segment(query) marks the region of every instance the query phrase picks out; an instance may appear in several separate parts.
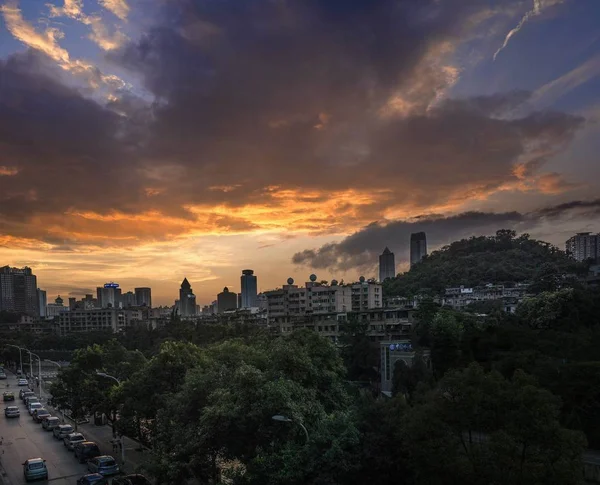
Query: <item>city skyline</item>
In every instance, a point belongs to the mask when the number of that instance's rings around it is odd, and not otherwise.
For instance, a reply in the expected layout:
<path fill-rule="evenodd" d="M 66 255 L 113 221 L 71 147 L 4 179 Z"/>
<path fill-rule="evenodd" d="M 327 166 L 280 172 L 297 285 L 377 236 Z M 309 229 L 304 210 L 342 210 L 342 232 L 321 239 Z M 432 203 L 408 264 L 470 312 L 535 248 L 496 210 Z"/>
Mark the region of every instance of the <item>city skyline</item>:
<path fill-rule="evenodd" d="M 80 0 L 0 0 L 0 262 L 15 267 L 32 266 L 49 298 L 85 295 L 107 280 L 118 281 L 123 288 L 152 287 L 154 305 L 171 304 L 183 277 L 189 278 L 199 302 L 209 303 L 225 286 L 239 292 L 239 271 L 253 267 L 260 276 L 258 291 L 275 287 L 288 277 L 316 273 L 325 280 L 377 276 L 377 257 L 385 246 L 395 253 L 397 272 L 408 270 L 410 233 L 426 232 L 429 251 L 460 238 L 507 228 L 562 246 L 573 233 L 591 231 L 600 213 L 600 123 L 600 39 L 597 34 L 600 2 L 565 0 L 465 2 L 461 0 L 396 2 L 389 0 L 282 2 L 256 0 L 251 8 L 231 8 L 231 2 L 151 2 Z"/>

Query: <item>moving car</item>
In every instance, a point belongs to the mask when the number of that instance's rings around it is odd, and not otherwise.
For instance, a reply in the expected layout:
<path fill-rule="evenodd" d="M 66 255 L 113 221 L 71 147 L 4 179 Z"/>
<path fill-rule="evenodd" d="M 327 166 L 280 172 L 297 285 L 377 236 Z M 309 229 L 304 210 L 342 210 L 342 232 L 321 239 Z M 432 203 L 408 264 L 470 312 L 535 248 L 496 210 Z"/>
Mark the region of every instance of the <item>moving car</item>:
<path fill-rule="evenodd" d="M 42 428 L 46 430 L 47 431 L 53 431 L 56 427 L 60 425 L 60 419 L 57 417 L 52 416 L 45 418 L 42 422 Z"/>
<path fill-rule="evenodd" d="M 28 383 L 27 379 L 20 378 L 19 380 L 18 378 L 18 386 L 24 386 L 28 385 Z"/>
<path fill-rule="evenodd" d="M 71 433 L 63 439 L 63 443 L 66 448 L 70 451 L 73 451 L 76 444 L 86 441 L 85 437 L 80 433 Z M 56 438 L 56 427 L 54 431 Z"/>
<path fill-rule="evenodd" d="M 48 471 L 46 465 L 46 461 L 41 458 L 34 458 L 26 460 L 23 464 L 23 468 L 25 480 L 28 482 L 32 480 L 41 479 L 48 479 Z"/>
<path fill-rule="evenodd" d="M 98 473 L 105 476 L 113 475 L 119 473 L 119 467 L 117 463 L 113 457 L 108 455 L 102 455 L 96 457 L 89 460 L 87 464 L 88 470 L 92 473 Z"/>
<path fill-rule="evenodd" d="M 77 480 L 77 485 L 107 485 L 109 484 L 108 480 L 102 475 L 98 473 L 94 473 L 92 474 L 88 474 L 83 476 Z"/>
<path fill-rule="evenodd" d="M 74 429 L 72 425 L 68 424 L 64 424 L 57 426 L 53 431 L 54 437 L 57 439 L 61 440 L 63 439 L 72 433 L 74 433 Z"/>
<path fill-rule="evenodd" d="M 41 423 L 44 418 L 47 417 L 51 416 L 50 412 L 44 408 L 42 407 L 37 409 L 35 409 L 32 413 L 32 417 L 35 423 Z"/>
<path fill-rule="evenodd" d="M 43 408 L 43 405 L 39 402 L 29 400 L 28 403 L 27 408 L 30 415 L 34 415 L 33 414 L 35 410 Z"/>
<path fill-rule="evenodd" d="M 140 474 L 125 475 L 127 476 L 117 477 L 113 478 L 112 485 L 152 485 L 152 483 L 144 476 Z"/>
<path fill-rule="evenodd" d="M 20 412 L 18 407 L 16 406 L 7 406 L 5 409 L 5 417 L 7 418 L 11 418 L 16 417 L 17 419 L 20 415 Z"/>
<path fill-rule="evenodd" d="M 84 463 L 89 460 L 102 455 L 96 443 L 91 441 L 84 441 L 79 443 L 74 446 L 75 457 L 80 463 Z"/>
<path fill-rule="evenodd" d="M 15 400 L 15 397 L 13 392 L 8 391 L 3 393 L 3 400 L 4 402 L 13 401 Z"/>

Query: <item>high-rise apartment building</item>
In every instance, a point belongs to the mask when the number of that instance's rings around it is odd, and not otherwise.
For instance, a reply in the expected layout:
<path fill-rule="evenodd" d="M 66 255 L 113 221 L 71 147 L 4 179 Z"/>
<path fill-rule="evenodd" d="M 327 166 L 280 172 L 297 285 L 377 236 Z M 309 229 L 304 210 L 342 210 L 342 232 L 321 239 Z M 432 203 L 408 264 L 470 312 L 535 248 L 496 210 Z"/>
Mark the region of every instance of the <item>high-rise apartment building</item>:
<path fill-rule="evenodd" d="M 136 298 L 136 302 L 137 306 L 145 306 L 151 309 L 152 305 L 151 292 L 151 288 L 147 287 L 140 287 L 134 289 Z"/>
<path fill-rule="evenodd" d="M 600 260 L 600 234 L 593 234 L 589 232 L 583 232 L 577 234 L 566 241 L 565 248 L 568 255 L 569 255 L 576 260 L 581 262 L 589 259 Z"/>
<path fill-rule="evenodd" d="M 419 232 L 411 234 L 410 243 L 410 262 L 412 267 L 415 264 L 420 262 L 427 254 L 427 247 L 426 232 Z"/>
<path fill-rule="evenodd" d="M 39 316 L 42 318 L 46 318 L 47 314 L 47 294 L 45 290 L 42 290 L 38 288 L 37 291 L 38 300 Z"/>
<path fill-rule="evenodd" d="M 241 308 L 248 308 L 257 306 L 257 278 L 254 274 L 254 271 L 250 269 L 242 270 L 241 283 Z"/>
<path fill-rule="evenodd" d="M 111 282 L 106 284 L 102 287 L 97 287 L 97 296 L 98 306 L 101 308 L 117 308 L 121 307 L 121 290 L 118 283 Z"/>
<path fill-rule="evenodd" d="M 379 257 L 379 281 L 382 282 L 388 278 L 392 278 L 396 276 L 395 261 L 395 257 L 393 252 L 392 252 L 386 247 L 383 252 Z"/>
<path fill-rule="evenodd" d="M 133 292 L 129 291 L 127 292 L 122 294 L 121 299 L 122 303 L 122 307 L 125 308 L 135 306 L 137 301 L 136 296 Z"/>
<path fill-rule="evenodd" d="M 30 267 L 19 268 L 5 267 L 0 268 L 0 310 L 22 313 L 28 314 L 32 316 L 39 316 L 39 307 L 37 287 L 37 279 Z"/>
<path fill-rule="evenodd" d="M 196 298 L 193 292 L 190 284 L 186 278 L 183 279 L 179 293 L 179 305 L 178 303 L 179 314 L 183 317 L 187 317 L 196 315 Z"/>
<path fill-rule="evenodd" d="M 223 313 L 227 311 L 236 310 L 237 308 L 238 298 L 237 294 L 229 291 L 228 287 L 225 287 L 223 291 L 217 295 L 217 313 Z"/>

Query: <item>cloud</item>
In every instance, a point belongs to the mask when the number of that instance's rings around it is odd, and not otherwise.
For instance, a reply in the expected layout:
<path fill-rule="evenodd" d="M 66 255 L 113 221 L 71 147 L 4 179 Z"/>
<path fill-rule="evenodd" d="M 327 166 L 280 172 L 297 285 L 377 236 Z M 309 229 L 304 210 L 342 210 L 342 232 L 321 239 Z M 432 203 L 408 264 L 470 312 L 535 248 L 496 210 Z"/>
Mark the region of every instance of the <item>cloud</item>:
<path fill-rule="evenodd" d="M 4 166 L 0 166 L 0 176 L 12 176 L 17 174 L 19 170 L 15 167 Z"/>
<path fill-rule="evenodd" d="M 316 249 L 306 249 L 293 255 L 292 260 L 294 264 L 317 269 L 327 269 L 345 271 L 352 269 L 371 269 L 377 257 L 386 246 L 396 253 L 396 262 L 402 264 L 409 260 L 409 249 L 410 233 L 426 231 L 429 250 L 462 238 L 485 234 L 491 234 L 502 228 L 509 228 L 522 232 L 534 230 L 547 222 L 556 225 L 558 221 L 588 220 L 600 216 L 600 199 L 587 201 L 573 201 L 524 213 L 515 211 L 502 213 L 486 212 L 467 212 L 449 216 L 428 216 L 391 222 L 374 222 L 370 224 L 338 243 L 328 243 Z"/>
<path fill-rule="evenodd" d="M 533 0 L 533 9 L 526 12 L 517 25 L 517 26 L 510 30 L 506 35 L 503 43 L 493 55 L 493 60 L 495 61 L 500 52 L 506 48 L 511 38 L 519 32 L 528 21 L 537 16 L 550 7 L 563 3 L 564 0 Z"/>
<path fill-rule="evenodd" d="M 126 20 L 130 9 L 128 5 L 125 0 L 99 0 L 99 2 L 103 7 L 111 12 L 121 20 Z"/>

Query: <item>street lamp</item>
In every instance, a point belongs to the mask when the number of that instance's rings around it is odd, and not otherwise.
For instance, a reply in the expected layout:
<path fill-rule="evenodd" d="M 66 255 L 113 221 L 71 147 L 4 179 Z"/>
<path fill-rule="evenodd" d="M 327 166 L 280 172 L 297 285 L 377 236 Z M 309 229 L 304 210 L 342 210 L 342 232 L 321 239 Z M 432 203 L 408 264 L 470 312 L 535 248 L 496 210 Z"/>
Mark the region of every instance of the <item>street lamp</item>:
<path fill-rule="evenodd" d="M 11 344 L 7 344 L 7 346 L 12 347 L 18 348 L 19 349 L 20 363 L 20 371 L 23 372 L 23 368 L 22 353 L 23 348 L 19 346 Z"/>
<path fill-rule="evenodd" d="M 52 363 L 52 364 L 56 365 L 60 368 L 62 368 L 62 364 L 61 364 L 58 362 L 48 359 L 44 359 L 44 362 Z"/>
<path fill-rule="evenodd" d="M 27 349 L 24 349 L 29 353 L 30 357 L 30 372 L 32 377 L 33 377 L 32 356 L 35 356 L 38 360 L 38 375 L 39 381 L 40 397 L 42 396 L 43 390 L 43 382 L 41 369 L 41 365 L 42 359 L 36 354 Z"/>
<path fill-rule="evenodd" d="M 292 419 L 286 416 L 282 415 L 272 415 L 272 420 L 280 422 L 286 422 L 288 423 L 293 422 L 297 424 L 303 429 L 305 436 L 305 444 L 307 444 L 309 440 L 309 435 L 307 430 L 305 426 L 299 421 L 295 421 Z"/>
<path fill-rule="evenodd" d="M 116 377 L 108 374 L 104 372 L 96 371 L 96 375 L 102 377 L 112 379 L 120 386 L 120 380 Z M 125 447 L 124 438 L 122 434 L 120 439 L 121 451 L 121 459 L 124 466 L 125 463 Z M 116 412 L 114 412 L 112 421 L 113 435 L 113 439 L 115 436 L 115 430 Z"/>

